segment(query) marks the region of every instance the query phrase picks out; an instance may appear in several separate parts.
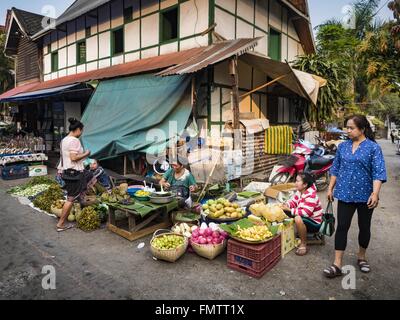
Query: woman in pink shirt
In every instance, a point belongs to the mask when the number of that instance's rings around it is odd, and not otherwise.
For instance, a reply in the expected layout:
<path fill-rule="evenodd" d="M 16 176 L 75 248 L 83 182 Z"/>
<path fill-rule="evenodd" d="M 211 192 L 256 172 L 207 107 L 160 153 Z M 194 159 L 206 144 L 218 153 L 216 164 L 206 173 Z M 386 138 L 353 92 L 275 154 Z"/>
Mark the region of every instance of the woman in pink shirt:
<path fill-rule="evenodd" d="M 57 225 L 57 231 L 60 232 L 71 228 L 73 225 L 64 225 L 65 222 L 72 208 L 74 200 L 77 200 L 86 189 L 90 178 L 85 172 L 83 163 L 86 158 L 90 155 L 90 151 L 84 151 L 79 138 L 82 134 L 84 126 L 80 121 L 74 118 L 70 118 L 69 134 L 61 141 L 60 164 L 59 162 L 58 170 L 62 173 L 62 177 L 65 182 L 64 188 L 67 192 L 67 199 L 63 207 L 62 214 Z"/>
<path fill-rule="evenodd" d="M 285 203 L 282 207 L 285 211 L 290 211 L 295 220 L 296 227 L 300 237 L 301 243 L 296 252 L 296 255 L 302 256 L 306 255 L 308 251 L 307 246 L 307 233 L 318 233 L 322 222 L 323 211 L 320 200 L 317 194 L 317 190 L 314 184 L 314 178 L 310 175 L 306 173 L 300 173 L 296 179 L 296 187 L 297 191 L 290 201 Z"/>

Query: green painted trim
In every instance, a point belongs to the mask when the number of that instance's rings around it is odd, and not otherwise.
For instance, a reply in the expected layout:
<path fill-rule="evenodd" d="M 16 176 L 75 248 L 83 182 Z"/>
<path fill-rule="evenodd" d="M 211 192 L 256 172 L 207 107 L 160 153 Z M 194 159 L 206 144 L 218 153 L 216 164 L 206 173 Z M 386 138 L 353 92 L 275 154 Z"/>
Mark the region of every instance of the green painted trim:
<path fill-rule="evenodd" d="M 215 0 L 209 0 L 209 18 L 209 27 L 211 27 L 215 22 Z M 212 35 L 211 31 L 208 35 L 208 44 L 211 45 L 213 41 Z"/>
<path fill-rule="evenodd" d="M 86 57 L 87 53 L 87 45 L 86 38 L 85 40 L 81 40 L 76 43 L 76 66 L 84 64 L 88 62 Z M 79 49 L 80 49 L 79 45 L 83 43 L 85 43 L 85 57 L 84 61 L 80 62 L 80 54 Z M 67 58 L 67 65 L 68 63 L 68 56 Z M 90 64 L 90 61 L 89 62 Z"/>
<path fill-rule="evenodd" d="M 110 36 L 110 57 L 114 57 L 119 56 L 125 53 L 125 41 L 124 26 L 119 26 L 109 31 L 111 32 Z M 115 53 L 115 32 L 119 31 L 122 30 L 122 43 L 123 51 L 118 53 Z"/>
<path fill-rule="evenodd" d="M 208 118 L 207 119 L 207 130 L 209 136 L 211 129 L 211 88 L 213 80 L 212 78 L 211 69 L 213 69 L 214 68 L 210 68 L 207 72 L 207 113 Z"/>
<path fill-rule="evenodd" d="M 162 10 L 160 9 L 158 13 L 159 13 L 159 44 L 160 46 L 166 44 L 174 42 L 179 41 L 180 35 L 180 5 L 179 3 L 175 5 Z M 164 34 L 163 25 L 163 14 L 176 10 L 177 10 L 177 37 L 172 39 L 164 40 L 163 39 Z M 159 55 L 160 53 L 160 48 L 159 50 Z"/>
<path fill-rule="evenodd" d="M 235 39 L 237 39 L 237 19 L 238 21 L 237 17 L 238 19 L 237 10 L 237 0 L 235 0 L 235 16 L 234 14 L 235 20 Z"/>
<path fill-rule="evenodd" d="M 58 72 L 59 64 L 58 50 L 51 53 L 51 71 L 50 73 Z M 56 63 L 55 61 L 56 59 Z"/>
<path fill-rule="evenodd" d="M 277 46 L 279 53 L 278 52 L 279 59 L 275 59 L 278 61 L 281 61 L 282 59 L 282 33 L 280 32 L 276 29 L 271 26 L 269 26 L 269 35 L 268 39 L 269 43 L 268 55 L 272 60 L 271 51 L 271 42 L 270 42 L 272 38 L 271 37 L 271 30 L 273 30 L 278 36 L 279 34 L 279 45 Z"/>

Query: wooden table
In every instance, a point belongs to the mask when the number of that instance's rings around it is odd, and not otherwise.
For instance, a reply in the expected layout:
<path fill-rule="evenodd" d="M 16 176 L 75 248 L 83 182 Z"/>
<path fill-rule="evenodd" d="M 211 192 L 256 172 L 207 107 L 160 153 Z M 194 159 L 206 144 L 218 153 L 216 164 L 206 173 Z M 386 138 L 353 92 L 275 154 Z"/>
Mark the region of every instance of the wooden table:
<path fill-rule="evenodd" d="M 109 207 L 109 218 L 107 226 L 107 229 L 131 241 L 138 239 L 150 234 L 159 229 L 164 229 L 170 227 L 172 224 L 169 215 L 170 212 L 178 207 L 177 203 L 174 199 L 174 203 L 170 205 L 169 211 L 166 205 L 155 209 L 143 217 L 136 211 L 131 209 L 123 208 L 117 205 L 107 204 Z M 128 227 L 124 228 L 116 224 L 115 213 L 117 210 L 126 213 L 128 216 Z"/>

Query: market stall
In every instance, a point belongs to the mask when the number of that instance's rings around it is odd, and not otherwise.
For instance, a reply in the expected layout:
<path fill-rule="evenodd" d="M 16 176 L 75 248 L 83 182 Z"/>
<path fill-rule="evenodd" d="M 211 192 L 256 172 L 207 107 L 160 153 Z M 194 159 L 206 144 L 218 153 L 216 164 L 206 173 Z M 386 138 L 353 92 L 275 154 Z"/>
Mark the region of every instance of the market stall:
<path fill-rule="evenodd" d="M 41 150 L 43 149 L 43 139 L 27 136 L 25 137 L 14 137 L 10 138 L 4 137 L 0 137 L 0 170 L 2 179 L 7 180 L 11 180 L 36 176 L 47 175 L 47 166 L 43 163 L 49 159 Z"/>
<path fill-rule="evenodd" d="M 271 197 L 282 198 L 271 192 L 267 184 L 251 183 L 245 191 L 237 187 L 230 191 L 220 185 L 212 185 L 192 196 L 202 203 L 193 203 L 191 208 L 180 209 L 178 196 L 172 191 L 157 191 L 153 188 L 142 185 L 129 186 L 124 183 L 107 192 L 99 186 L 92 187 L 80 203 L 75 203 L 67 221 L 76 222 L 76 227 L 86 232 L 99 229 L 102 224 L 106 225 L 108 230 L 131 241 L 153 234 L 150 243 L 150 249 L 155 259 L 172 262 L 176 261 L 188 252 L 210 260 L 215 259 L 227 250 L 227 266 L 256 278 L 260 278 L 277 264 L 281 258 L 293 249 L 295 245 L 293 219 L 286 216 L 279 203 L 266 203 Z M 35 177 L 26 184 L 9 190 L 10 194 L 19 198 L 21 203 L 29 205 L 36 210 L 56 217 L 60 217 L 66 196 L 56 181 L 47 177 Z"/>

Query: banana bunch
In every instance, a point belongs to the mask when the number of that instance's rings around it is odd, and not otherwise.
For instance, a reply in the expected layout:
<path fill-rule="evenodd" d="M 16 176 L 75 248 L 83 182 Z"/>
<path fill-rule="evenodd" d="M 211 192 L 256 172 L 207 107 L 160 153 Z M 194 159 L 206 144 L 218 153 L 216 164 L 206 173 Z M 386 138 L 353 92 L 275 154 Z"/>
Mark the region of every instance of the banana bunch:
<path fill-rule="evenodd" d="M 248 228 L 244 228 L 244 229 L 239 226 L 238 227 L 238 231 L 234 234 L 237 236 L 245 240 L 252 241 L 262 241 L 273 236 L 271 232 L 269 230 L 267 226 L 264 226 L 258 225 Z"/>

